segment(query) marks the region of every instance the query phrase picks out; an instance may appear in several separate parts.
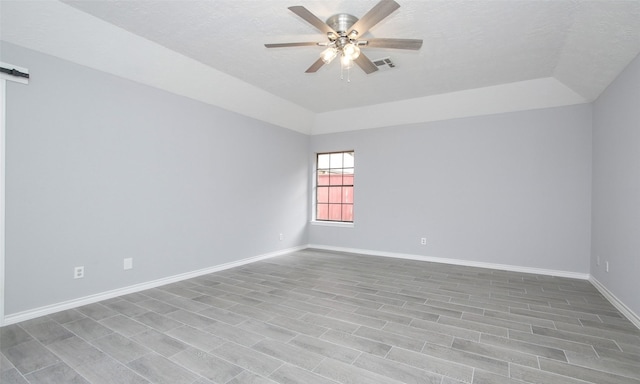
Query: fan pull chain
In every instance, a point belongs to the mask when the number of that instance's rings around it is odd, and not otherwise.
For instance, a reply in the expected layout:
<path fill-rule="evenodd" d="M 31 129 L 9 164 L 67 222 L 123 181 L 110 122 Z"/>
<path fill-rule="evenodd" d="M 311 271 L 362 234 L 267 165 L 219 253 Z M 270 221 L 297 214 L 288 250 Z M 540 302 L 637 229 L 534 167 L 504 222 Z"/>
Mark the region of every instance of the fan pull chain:
<path fill-rule="evenodd" d="M 345 66 L 341 59 L 341 70 L 340 79 L 343 80 L 344 80 L 344 74 Z M 351 66 L 347 66 L 346 70 L 347 72 L 347 82 L 350 83 L 350 69 L 352 65 Z"/>

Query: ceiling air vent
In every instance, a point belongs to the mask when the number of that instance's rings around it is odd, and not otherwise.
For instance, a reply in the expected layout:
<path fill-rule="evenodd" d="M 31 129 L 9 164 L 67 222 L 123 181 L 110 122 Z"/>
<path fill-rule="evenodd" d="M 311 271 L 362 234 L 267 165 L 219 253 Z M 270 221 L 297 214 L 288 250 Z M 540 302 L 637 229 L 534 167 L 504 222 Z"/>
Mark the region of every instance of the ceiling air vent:
<path fill-rule="evenodd" d="M 376 59 L 378 60 L 373 60 L 373 63 L 381 70 L 387 70 L 395 68 L 395 65 L 389 57 L 384 57 L 386 58 Z"/>

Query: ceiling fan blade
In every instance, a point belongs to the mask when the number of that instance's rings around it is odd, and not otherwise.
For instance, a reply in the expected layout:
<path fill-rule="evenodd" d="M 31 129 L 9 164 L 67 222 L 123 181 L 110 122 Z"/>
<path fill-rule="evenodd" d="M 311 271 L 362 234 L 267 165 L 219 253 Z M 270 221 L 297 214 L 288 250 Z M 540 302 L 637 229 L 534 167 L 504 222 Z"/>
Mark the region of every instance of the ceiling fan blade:
<path fill-rule="evenodd" d="M 361 54 L 353 61 L 367 74 L 369 74 L 378 71 L 378 67 L 367 57 L 363 53 L 359 53 Z"/>
<path fill-rule="evenodd" d="M 321 59 L 323 58 L 320 58 L 314 62 L 305 72 L 306 73 L 314 73 L 318 71 L 324 64 L 324 61 Z"/>
<path fill-rule="evenodd" d="M 392 13 L 401 6 L 393 0 L 382 0 L 370 10 L 352 26 L 351 30 L 354 30 L 358 32 L 358 36 L 362 36 L 372 27 Z"/>
<path fill-rule="evenodd" d="M 288 8 L 290 10 L 303 19 L 315 27 L 322 32 L 326 34 L 331 32 L 335 34 L 335 31 L 324 22 L 316 16 L 303 6 L 292 6 Z"/>
<path fill-rule="evenodd" d="M 315 42 L 293 42 L 291 43 L 279 43 L 263 44 L 268 48 L 278 48 L 289 47 L 310 46 L 316 46 L 319 44 Z"/>
<path fill-rule="evenodd" d="M 419 50 L 423 44 L 423 40 L 419 39 L 406 39 L 384 38 L 372 38 L 368 39 L 365 39 L 367 47 L 382 48 L 404 49 L 411 50 Z"/>

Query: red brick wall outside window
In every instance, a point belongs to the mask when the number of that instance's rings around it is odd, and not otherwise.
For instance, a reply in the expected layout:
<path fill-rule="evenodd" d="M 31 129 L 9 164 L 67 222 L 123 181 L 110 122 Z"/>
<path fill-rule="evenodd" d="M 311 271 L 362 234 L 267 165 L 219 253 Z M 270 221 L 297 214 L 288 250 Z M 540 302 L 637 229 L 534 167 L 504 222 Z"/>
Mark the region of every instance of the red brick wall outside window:
<path fill-rule="evenodd" d="M 322 153 L 317 154 L 316 183 L 316 220 L 323 221 L 353 222 L 354 188 L 354 151 L 348 151 L 346 152 Z"/>

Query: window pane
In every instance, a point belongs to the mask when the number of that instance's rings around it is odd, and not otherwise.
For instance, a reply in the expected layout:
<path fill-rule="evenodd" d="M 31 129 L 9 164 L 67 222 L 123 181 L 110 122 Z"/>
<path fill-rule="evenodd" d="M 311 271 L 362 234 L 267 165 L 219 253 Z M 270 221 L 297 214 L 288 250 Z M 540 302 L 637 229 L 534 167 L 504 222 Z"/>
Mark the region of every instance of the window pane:
<path fill-rule="evenodd" d="M 320 203 L 328 203 L 330 202 L 329 197 L 329 188 L 327 187 L 318 187 L 317 190 L 317 202 Z"/>
<path fill-rule="evenodd" d="M 343 162 L 343 167 L 348 168 L 353 168 L 354 166 L 354 152 L 346 152 L 344 153 Z"/>
<path fill-rule="evenodd" d="M 342 187 L 330 187 L 329 190 L 329 198 L 328 202 L 331 203 L 336 203 L 338 204 L 342 203 Z"/>
<path fill-rule="evenodd" d="M 342 174 L 331 174 L 330 179 L 329 185 L 342 185 L 343 183 Z"/>
<path fill-rule="evenodd" d="M 347 221 L 352 222 L 353 220 L 353 205 L 349 204 L 344 204 L 342 207 L 342 221 Z"/>
<path fill-rule="evenodd" d="M 342 190 L 342 203 L 346 203 L 353 204 L 354 200 L 353 199 L 353 187 L 343 187 Z"/>
<path fill-rule="evenodd" d="M 343 185 L 354 185 L 354 175 L 352 174 L 344 174 L 343 177 Z"/>
<path fill-rule="evenodd" d="M 329 220 L 337 221 L 341 221 L 342 219 L 342 205 L 340 204 L 329 204 Z"/>
<path fill-rule="evenodd" d="M 328 169 L 330 164 L 330 154 L 318 154 L 317 161 L 317 168 L 320 169 Z"/>
<path fill-rule="evenodd" d="M 329 220 L 329 205 L 327 204 L 317 204 L 316 213 L 317 220 Z"/>
<path fill-rule="evenodd" d="M 317 175 L 317 185 L 320 186 L 329 185 L 330 183 L 330 175 L 326 173 L 322 173 L 319 171 Z"/>
<path fill-rule="evenodd" d="M 330 154 L 330 168 L 342 168 L 343 166 L 343 153 L 334 153 Z"/>

